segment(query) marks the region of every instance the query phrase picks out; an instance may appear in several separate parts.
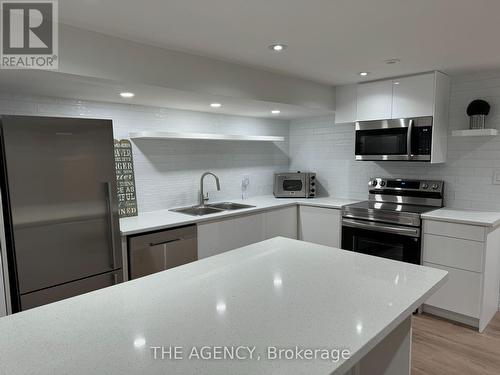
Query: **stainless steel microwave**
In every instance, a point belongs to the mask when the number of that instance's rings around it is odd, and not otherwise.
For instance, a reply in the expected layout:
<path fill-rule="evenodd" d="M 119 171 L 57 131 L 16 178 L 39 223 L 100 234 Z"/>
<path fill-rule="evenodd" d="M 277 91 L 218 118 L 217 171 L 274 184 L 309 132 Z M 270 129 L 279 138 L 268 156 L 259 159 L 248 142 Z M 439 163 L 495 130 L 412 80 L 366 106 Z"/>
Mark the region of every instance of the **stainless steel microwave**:
<path fill-rule="evenodd" d="M 364 160 L 379 161 L 383 160 L 402 161 L 431 161 L 431 157 L 433 117 L 419 117 L 417 118 L 395 119 L 357 122 L 355 133 L 355 152 L 356 160 Z"/>
<path fill-rule="evenodd" d="M 298 172 L 274 173 L 274 196 L 278 198 L 315 198 L 317 189 L 316 184 L 316 174 L 311 172 Z"/>

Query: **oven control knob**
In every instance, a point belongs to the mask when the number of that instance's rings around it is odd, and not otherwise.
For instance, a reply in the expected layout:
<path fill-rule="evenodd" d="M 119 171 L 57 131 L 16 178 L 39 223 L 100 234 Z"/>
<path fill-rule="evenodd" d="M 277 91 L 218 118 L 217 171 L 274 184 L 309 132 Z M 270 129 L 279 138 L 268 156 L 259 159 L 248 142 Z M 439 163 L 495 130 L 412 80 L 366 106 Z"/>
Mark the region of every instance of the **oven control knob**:
<path fill-rule="evenodd" d="M 439 186 L 437 185 L 439 184 L 434 184 L 431 186 L 433 190 L 437 190 Z"/>
<path fill-rule="evenodd" d="M 313 188 L 315 185 L 315 183 L 313 182 L 310 184 Z"/>
<path fill-rule="evenodd" d="M 377 180 L 372 180 L 370 183 L 371 186 L 376 187 L 378 183 Z"/>
<path fill-rule="evenodd" d="M 309 179 L 314 180 L 315 178 L 315 176 L 313 175 L 309 177 L 311 178 Z"/>
<path fill-rule="evenodd" d="M 386 182 L 382 180 L 381 182 L 380 180 L 380 186 L 383 187 L 384 187 L 386 183 L 384 183 Z"/>
<path fill-rule="evenodd" d="M 428 189 L 429 185 L 427 183 L 423 183 L 422 185 L 422 189 Z"/>
<path fill-rule="evenodd" d="M 315 191 L 315 189 L 313 188 L 309 190 L 311 191 L 309 192 L 314 193 Z"/>

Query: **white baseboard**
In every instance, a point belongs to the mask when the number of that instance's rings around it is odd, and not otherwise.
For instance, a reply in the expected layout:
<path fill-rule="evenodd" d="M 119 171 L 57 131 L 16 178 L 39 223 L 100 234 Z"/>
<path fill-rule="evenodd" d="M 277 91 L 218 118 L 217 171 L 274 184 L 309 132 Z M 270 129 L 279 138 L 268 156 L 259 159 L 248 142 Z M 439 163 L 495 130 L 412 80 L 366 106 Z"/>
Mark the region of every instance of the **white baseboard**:
<path fill-rule="evenodd" d="M 473 327 L 477 329 L 479 328 L 479 319 L 470 317 L 468 316 L 453 312 L 424 304 L 422 307 L 424 312 L 433 315 L 452 321 L 460 323 Z"/>

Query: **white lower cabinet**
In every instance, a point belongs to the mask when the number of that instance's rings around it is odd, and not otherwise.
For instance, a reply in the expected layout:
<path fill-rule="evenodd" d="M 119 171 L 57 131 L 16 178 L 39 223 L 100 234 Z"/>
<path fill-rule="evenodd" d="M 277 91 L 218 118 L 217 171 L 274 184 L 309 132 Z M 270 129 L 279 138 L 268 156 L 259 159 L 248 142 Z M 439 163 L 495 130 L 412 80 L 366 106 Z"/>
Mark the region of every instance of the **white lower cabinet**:
<path fill-rule="evenodd" d="M 334 247 L 340 247 L 341 219 L 341 209 L 301 206 L 294 206 L 268 210 L 268 211 L 232 217 L 198 224 L 198 259 L 205 258 L 267 239 L 279 236 L 291 238 Z"/>
<path fill-rule="evenodd" d="M 305 206 L 299 206 L 299 239 L 304 241 L 340 248 L 341 228 L 341 210 L 339 209 L 317 207 Z"/>
<path fill-rule="evenodd" d="M 426 301 L 427 305 L 432 306 L 474 318 L 479 319 L 481 294 L 481 279 L 482 275 L 479 273 L 463 270 L 448 267 L 424 262 L 424 265 L 427 266 L 444 270 L 448 272 L 448 280 L 433 296 Z"/>
<path fill-rule="evenodd" d="M 481 333 L 498 310 L 500 281 L 500 228 L 495 229 L 479 226 L 429 220 L 425 220 L 423 226 L 423 265 L 448 271 L 448 278 L 444 285 L 432 296 L 425 303 L 423 307 L 424 311 L 450 319 L 476 326 Z"/>
<path fill-rule="evenodd" d="M 265 234 L 264 213 L 257 213 L 244 216 L 233 217 L 217 221 L 198 224 L 198 259 L 200 259 L 215 255 L 231 250 L 264 240 Z"/>
<path fill-rule="evenodd" d="M 215 255 L 267 239 L 279 236 L 297 239 L 297 206 L 292 206 L 263 212 L 233 217 L 211 222 L 198 224 L 198 258 L 200 259 Z"/>
<path fill-rule="evenodd" d="M 297 221 L 298 217 L 297 212 L 298 210 L 296 205 L 293 206 L 277 209 L 265 212 L 265 216 L 266 220 L 265 225 L 265 238 L 267 239 L 279 236 L 288 238 L 297 239 Z"/>

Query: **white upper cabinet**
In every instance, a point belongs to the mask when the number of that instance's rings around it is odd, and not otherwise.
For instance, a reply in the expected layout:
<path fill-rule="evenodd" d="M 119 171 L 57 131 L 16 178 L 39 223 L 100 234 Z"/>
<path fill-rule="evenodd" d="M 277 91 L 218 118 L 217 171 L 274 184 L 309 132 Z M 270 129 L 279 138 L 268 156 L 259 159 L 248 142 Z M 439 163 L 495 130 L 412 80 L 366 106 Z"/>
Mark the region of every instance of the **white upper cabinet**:
<path fill-rule="evenodd" d="M 390 119 L 392 115 L 393 87 L 392 79 L 388 81 L 379 81 L 361 84 L 357 85 L 357 121 L 364 121 L 386 119 Z"/>
<path fill-rule="evenodd" d="M 431 73 L 420 75 L 400 78 L 392 81 L 393 85 L 392 112 L 392 118 L 403 118 L 414 117 L 433 116 L 434 111 L 435 93 L 435 73 Z"/>
<path fill-rule="evenodd" d="M 356 99 L 349 98 L 348 86 L 337 87 L 337 116 L 342 120 L 349 117 L 349 112 L 356 106 L 356 121 L 363 121 L 432 116 L 440 120 L 446 119 L 449 101 L 449 79 L 444 73 L 434 72 L 399 78 L 358 84 L 356 91 Z M 336 123 L 344 122 L 337 119 Z"/>
<path fill-rule="evenodd" d="M 357 85 L 347 85 L 336 87 L 336 99 L 335 124 L 352 123 L 356 121 L 356 114 L 357 106 L 356 102 L 357 96 Z"/>

